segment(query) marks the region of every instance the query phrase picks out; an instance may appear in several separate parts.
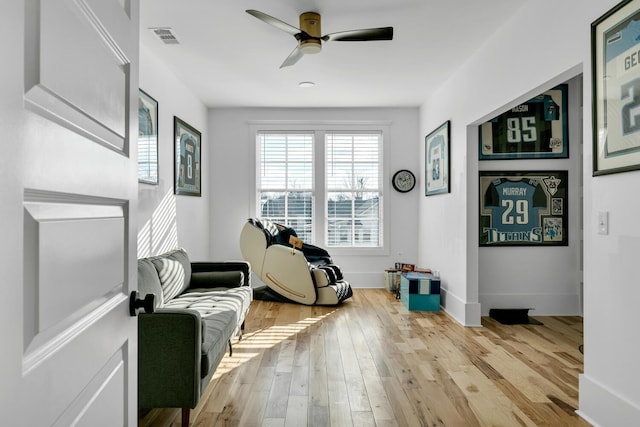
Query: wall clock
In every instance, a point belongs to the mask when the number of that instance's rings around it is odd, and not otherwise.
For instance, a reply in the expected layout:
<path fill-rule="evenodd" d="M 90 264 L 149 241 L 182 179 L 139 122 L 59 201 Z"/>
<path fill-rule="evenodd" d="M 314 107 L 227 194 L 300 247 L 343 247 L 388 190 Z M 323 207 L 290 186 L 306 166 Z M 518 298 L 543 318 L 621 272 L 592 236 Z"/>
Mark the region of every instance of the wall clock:
<path fill-rule="evenodd" d="M 415 175 L 410 171 L 405 169 L 397 171 L 393 176 L 392 181 L 393 188 L 401 193 L 405 193 L 411 191 L 414 187 L 416 183 Z"/>

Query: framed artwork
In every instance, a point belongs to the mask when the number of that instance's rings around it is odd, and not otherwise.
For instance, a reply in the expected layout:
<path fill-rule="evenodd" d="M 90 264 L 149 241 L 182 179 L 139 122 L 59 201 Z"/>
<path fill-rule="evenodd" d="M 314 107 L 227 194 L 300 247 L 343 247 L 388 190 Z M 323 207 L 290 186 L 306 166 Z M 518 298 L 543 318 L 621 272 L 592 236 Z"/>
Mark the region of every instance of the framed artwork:
<path fill-rule="evenodd" d="M 640 0 L 625 0 L 597 20 L 591 26 L 593 105 L 593 176 L 640 169 Z"/>
<path fill-rule="evenodd" d="M 480 125 L 479 130 L 479 160 L 514 159 L 560 158 L 568 158 L 568 101 L 567 94 L 568 88 L 567 84 L 562 84 L 539 95 L 519 105 Z"/>
<path fill-rule="evenodd" d="M 174 129 L 175 147 L 174 158 L 174 193 L 178 195 L 201 196 L 201 133 L 191 126 L 179 118 L 174 116 Z"/>
<path fill-rule="evenodd" d="M 158 185 L 158 102 L 147 93 L 140 89 L 139 92 L 139 104 L 138 102 L 139 118 L 138 149 L 138 181 L 141 183 Z"/>
<path fill-rule="evenodd" d="M 450 121 L 447 121 L 425 137 L 425 196 L 429 196 L 438 194 L 449 193 L 450 189 Z"/>
<path fill-rule="evenodd" d="M 568 246 L 568 173 L 565 169 L 561 171 L 479 171 L 479 246 Z"/>

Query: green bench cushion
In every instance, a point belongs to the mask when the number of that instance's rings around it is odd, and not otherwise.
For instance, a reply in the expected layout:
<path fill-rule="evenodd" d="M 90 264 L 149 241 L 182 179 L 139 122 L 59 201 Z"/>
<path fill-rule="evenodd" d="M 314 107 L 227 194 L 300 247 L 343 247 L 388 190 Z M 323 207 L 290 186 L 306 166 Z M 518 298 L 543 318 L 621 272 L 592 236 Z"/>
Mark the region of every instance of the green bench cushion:
<path fill-rule="evenodd" d="M 197 311 L 200 315 L 202 320 L 202 339 L 201 350 L 202 354 L 201 369 L 201 378 L 205 377 L 211 369 L 217 367 L 225 352 L 225 348 L 229 340 L 236 336 L 247 312 L 252 298 L 252 291 L 250 287 L 243 286 L 236 288 L 191 289 L 166 303 L 164 307 L 168 309 L 188 309 Z"/>

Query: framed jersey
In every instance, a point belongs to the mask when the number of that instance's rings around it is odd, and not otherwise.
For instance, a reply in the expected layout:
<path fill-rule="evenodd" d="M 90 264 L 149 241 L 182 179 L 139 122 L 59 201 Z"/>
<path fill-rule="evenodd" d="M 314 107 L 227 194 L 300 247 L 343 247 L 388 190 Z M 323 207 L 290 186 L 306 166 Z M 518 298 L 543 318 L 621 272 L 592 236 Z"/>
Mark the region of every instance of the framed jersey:
<path fill-rule="evenodd" d="M 568 246 L 568 171 L 479 171 L 480 204 L 479 217 L 479 246 Z"/>
<path fill-rule="evenodd" d="M 593 90 L 594 101 L 593 106 L 593 138 L 594 144 L 593 175 L 598 175 L 640 169 L 640 0 L 623 1 L 592 24 L 591 29 Z"/>
<path fill-rule="evenodd" d="M 450 192 L 450 161 L 449 157 L 450 153 L 450 121 L 447 121 L 440 126 L 425 137 L 425 196 L 448 193 Z"/>
<path fill-rule="evenodd" d="M 567 91 L 567 84 L 562 84 L 539 95 L 507 111 L 480 125 L 479 130 L 479 160 L 508 159 L 543 158 L 568 158 Z"/>
<path fill-rule="evenodd" d="M 157 185 L 159 183 L 158 166 L 158 101 L 139 88 L 138 109 L 139 116 L 138 149 L 138 180 L 140 183 Z"/>
<path fill-rule="evenodd" d="M 201 133 L 191 126 L 179 118 L 174 116 L 175 157 L 174 162 L 174 194 L 181 195 L 201 196 Z"/>

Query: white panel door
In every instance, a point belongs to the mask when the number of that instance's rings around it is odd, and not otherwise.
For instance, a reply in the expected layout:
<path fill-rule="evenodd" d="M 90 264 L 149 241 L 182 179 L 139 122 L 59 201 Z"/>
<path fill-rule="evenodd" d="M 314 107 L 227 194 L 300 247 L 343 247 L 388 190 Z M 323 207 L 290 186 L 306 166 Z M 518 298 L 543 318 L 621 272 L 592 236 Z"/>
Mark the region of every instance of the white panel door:
<path fill-rule="evenodd" d="M 136 212 L 137 186 L 136 159 L 138 72 L 138 0 L 3 0 L 0 29 L 3 40 L 0 86 L 0 128 L 2 137 L 0 161 L 0 238 L 0 324 L 2 340 L 0 344 L 0 425 L 15 426 L 131 426 L 137 425 L 137 320 L 128 314 L 129 292 L 136 289 Z"/>

